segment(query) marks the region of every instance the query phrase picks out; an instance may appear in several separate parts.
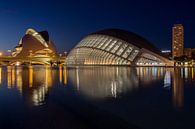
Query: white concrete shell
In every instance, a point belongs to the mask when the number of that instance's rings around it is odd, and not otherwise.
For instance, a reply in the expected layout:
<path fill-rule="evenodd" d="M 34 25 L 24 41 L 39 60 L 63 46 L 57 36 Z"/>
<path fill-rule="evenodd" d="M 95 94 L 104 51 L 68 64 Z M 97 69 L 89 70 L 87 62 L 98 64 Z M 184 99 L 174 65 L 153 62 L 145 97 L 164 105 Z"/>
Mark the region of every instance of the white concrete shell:
<path fill-rule="evenodd" d="M 173 62 L 166 58 L 161 55 L 160 51 L 157 49 L 149 42 L 145 39 L 138 35 L 137 34 L 122 30 L 116 29 L 108 29 L 100 31 L 91 34 L 83 38 L 68 55 L 66 62 L 67 62 L 67 65 L 121 65 L 142 66 L 173 66 Z"/>
<path fill-rule="evenodd" d="M 25 36 L 21 39 L 19 43 L 15 48 L 16 49 L 12 52 L 12 56 L 17 57 L 31 57 L 52 57 L 57 55 L 57 52 L 55 47 L 52 41 L 49 40 L 49 36 L 47 31 L 37 32 L 33 29 L 28 29 L 26 32 Z"/>

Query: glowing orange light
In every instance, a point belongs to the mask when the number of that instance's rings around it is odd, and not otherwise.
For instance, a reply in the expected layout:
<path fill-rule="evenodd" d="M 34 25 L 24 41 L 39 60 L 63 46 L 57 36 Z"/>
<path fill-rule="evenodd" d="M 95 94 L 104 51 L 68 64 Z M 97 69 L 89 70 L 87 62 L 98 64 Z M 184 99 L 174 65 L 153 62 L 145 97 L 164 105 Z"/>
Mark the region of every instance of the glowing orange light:
<path fill-rule="evenodd" d="M 29 87 L 32 87 L 33 85 L 33 67 L 31 66 L 29 66 Z"/>

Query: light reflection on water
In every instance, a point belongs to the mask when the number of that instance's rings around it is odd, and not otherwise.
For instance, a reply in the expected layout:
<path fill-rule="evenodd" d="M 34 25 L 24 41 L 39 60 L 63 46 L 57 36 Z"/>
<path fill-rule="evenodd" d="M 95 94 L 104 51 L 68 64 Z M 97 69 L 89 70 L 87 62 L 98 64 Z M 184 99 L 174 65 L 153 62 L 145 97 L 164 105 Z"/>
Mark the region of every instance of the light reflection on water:
<path fill-rule="evenodd" d="M 58 85 L 58 81 L 62 85 L 67 86 L 69 82 L 76 89 L 78 93 L 92 99 L 101 99 L 110 97 L 115 98 L 119 98 L 124 94 L 130 94 L 131 92 L 139 90 L 139 88 L 144 88 L 149 87 L 154 85 L 152 84 L 158 81 L 163 83 L 164 89 L 168 90 L 172 93 L 172 97 L 173 105 L 177 108 L 182 108 L 184 104 L 184 82 L 187 81 L 194 82 L 194 68 L 176 68 L 150 67 L 138 67 L 134 68 L 126 67 L 83 67 L 69 68 L 67 69 L 64 65 L 54 69 L 49 66 L 36 66 L 20 67 L 8 66 L 6 67 L 0 67 L 0 86 L 5 86 L 9 89 L 16 88 L 21 96 L 23 96 L 28 103 L 32 105 L 37 106 L 45 104 L 47 95 L 52 86 Z"/>
<path fill-rule="evenodd" d="M 37 106 L 41 105 L 45 103 L 45 98 L 47 94 L 49 89 L 54 85 L 53 80 L 57 80 L 55 79 L 59 76 L 56 75 L 57 73 L 55 69 L 53 69 L 49 66 L 34 66 L 22 67 L 8 66 L 6 67 L 0 67 L 0 86 L 6 86 L 9 90 L 16 88 L 21 96 L 22 96 L 27 99 L 27 102 L 32 105 Z M 66 78 L 67 76 L 62 74 L 62 70 L 65 75 L 66 73 L 66 68 L 59 67 L 59 71 L 61 71 L 59 77 L 61 80 L 59 81 L 62 81 L 62 76 L 64 76 L 64 84 L 68 83 Z"/>
<path fill-rule="evenodd" d="M 88 67 L 86 68 L 82 67 L 80 68 L 68 69 L 68 74 L 71 82 L 79 92 L 89 98 L 102 98 L 111 97 L 115 98 L 120 97 L 127 92 L 129 94 L 134 91 L 139 90 L 139 88 L 149 87 L 153 86 L 157 87 L 161 85 L 156 85 L 153 83 L 157 82 L 163 86 L 165 90 L 169 90 L 172 95 L 173 107 L 180 109 L 184 106 L 184 81 L 192 82 L 194 86 L 194 68 L 174 68 L 152 67 L 139 67 L 135 68 L 125 67 Z"/>
<path fill-rule="evenodd" d="M 64 127 L 64 122 L 70 122 L 70 129 L 80 119 L 75 120 L 71 118 L 82 118 L 81 122 L 87 116 L 89 117 L 87 121 L 92 119 L 90 117 L 100 114 L 111 113 L 113 117 L 117 116 L 135 125 L 141 126 L 141 128 L 160 129 L 168 128 L 177 129 L 178 125 L 185 125 L 186 128 L 194 128 L 194 122 L 193 120 L 195 111 L 194 95 L 195 91 L 195 80 L 194 78 L 195 68 L 175 68 L 153 67 L 77 67 L 67 68 L 64 66 L 53 68 L 49 66 L 34 66 L 18 67 L 9 66 L 5 67 L 0 67 L 0 122 L 6 118 L 8 122 L 11 118 L 11 124 L 18 120 L 25 124 L 30 124 L 26 121 L 26 113 L 32 121 L 32 127 L 35 125 L 39 126 L 39 121 L 45 121 L 44 125 L 48 125 L 48 123 L 55 125 L 62 122 L 61 127 Z M 20 115 L 23 115 L 24 120 L 20 119 Z M 57 118 L 60 118 L 54 122 L 50 122 Z M 27 111 L 21 107 L 27 107 Z M 17 116 L 15 119 L 9 116 Z M 111 124 L 118 122 L 111 122 Z M 35 116 L 34 113 L 38 113 Z M 14 108 L 9 108 L 14 106 Z M 19 115 L 14 115 L 18 113 Z"/>

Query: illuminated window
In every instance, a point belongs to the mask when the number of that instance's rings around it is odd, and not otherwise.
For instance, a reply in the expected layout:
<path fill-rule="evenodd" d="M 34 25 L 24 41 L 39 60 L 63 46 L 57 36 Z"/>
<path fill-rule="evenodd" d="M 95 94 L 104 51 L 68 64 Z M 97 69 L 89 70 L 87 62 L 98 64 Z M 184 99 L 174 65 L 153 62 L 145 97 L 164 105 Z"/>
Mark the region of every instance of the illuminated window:
<path fill-rule="evenodd" d="M 100 43 L 97 48 L 101 48 L 104 43 L 108 40 L 108 38 L 104 38 L 101 42 L 99 40 L 98 43 Z"/>
<path fill-rule="evenodd" d="M 131 61 L 133 61 L 135 57 L 136 57 L 139 52 L 138 50 L 134 50 L 131 54 L 128 59 Z"/>
<path fill-rule="evenodd" d="M 122 43 L 123 42 L 117 42 L 115 46 L 111 51 L 113 53 L 115 53 L 118 49 Z"/>
<path fill-rule="evenodd" d="M 122 44 L 122 45 L 117 53 L 117 55 L 121 55 L 122 51 L 123 53 L 124 51 L 127 46 L 127 44 Z"/>
<path fill-rule="evenodd" d="M 117 41 L 115 40 L 113 41 L 112 41 L 108 47 L 105 49 L 108 51 L 114 46 Z"/>
<path fill-rule="evenodd" d="M 133 48 L 129 46 L 122 56 L 122 57 L 127 58 L 130 54 L 133 49 Z"/>
<path fill-rule="evenodd" d="M 100 48 L 104 50 L 112 40 L 113 39 L 109 39 L 108 41 L 104 43 L 104 45 Z"/>

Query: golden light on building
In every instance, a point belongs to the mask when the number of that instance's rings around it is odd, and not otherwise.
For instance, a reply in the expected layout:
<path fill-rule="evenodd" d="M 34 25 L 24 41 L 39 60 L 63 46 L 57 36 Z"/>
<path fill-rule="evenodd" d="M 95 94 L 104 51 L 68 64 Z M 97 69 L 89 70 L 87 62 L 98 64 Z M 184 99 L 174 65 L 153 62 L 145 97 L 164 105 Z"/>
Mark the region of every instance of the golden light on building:
<path fill-rule="evenodd" d="M 175 24 L 172 29 L 172 56 L 173 58 L 176 57 L 182 56 L 184 53 L 184 28 L 182 24 Z"/>
<path fill-rule="evenodd" d="M 30 65 L 29 68 L 29 87 L 32 87 L 33 85 L 33 66 Z"/>
<path fill-rule="evenodd" d="M 57 51 L 53 42 L 50 40 L 49 35 L 47 31 L 44 31 L 38 32 L 31 28 L 29 28 L 26 32 L 25 34 L 19 42 L 17 46 L 16 46 L 12 52 L 12 56 L 17 57 L 48 57 L 52 57 L 57 55 Z"/>

